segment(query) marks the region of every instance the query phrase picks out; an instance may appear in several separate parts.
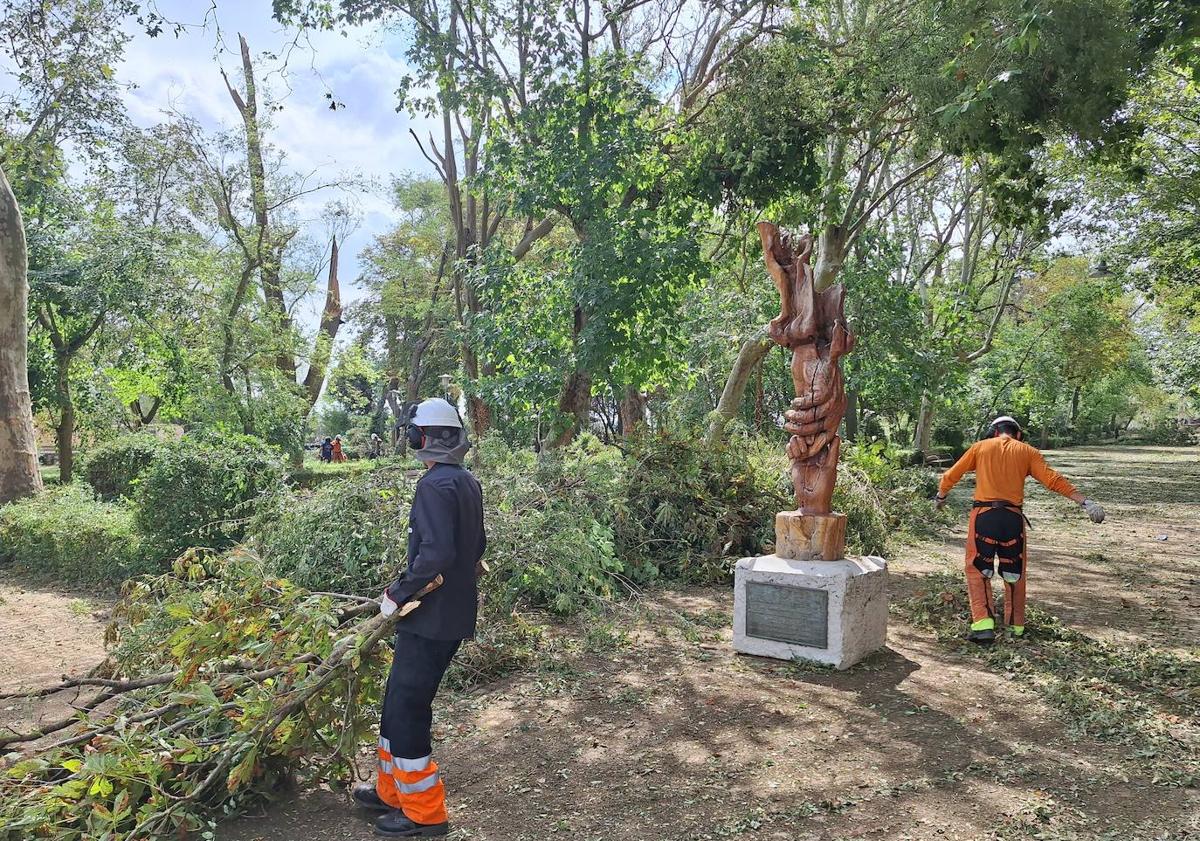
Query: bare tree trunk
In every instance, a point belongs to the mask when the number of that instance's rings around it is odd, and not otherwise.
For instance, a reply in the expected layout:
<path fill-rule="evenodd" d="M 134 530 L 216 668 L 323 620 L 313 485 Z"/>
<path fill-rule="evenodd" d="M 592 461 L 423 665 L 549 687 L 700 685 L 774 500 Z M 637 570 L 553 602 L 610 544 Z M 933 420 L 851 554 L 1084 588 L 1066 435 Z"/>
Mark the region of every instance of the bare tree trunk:
<path fill-rule="evenodd" d="M 627 387 L 619 405 L 619 418 L 622 435 L 627 437 L 637 432 L 645 426 L 646 396 L 637 389 L 632 387 Z"/>
<path fill-rule="evenodd" d="M 296 361 L 291 349 L 291 335 L 292 321 L 287 311 L 281 280 L 283 252 L 295 231 L 277 231 L 271 222 L 262 145 L 262 137 L 258 114 L 257 89 L 247 40 L 239 32 L 239 43 L 246 93 L 245 98 L 225 80 L 228 91 L 243 121 L 246 142 L 249 183 L 256 224 L 255 255 L 259 270 L 263 293 L 276 337 L 280 344 L 276 356 L 276 365 L 292 384 L 296 384 Z"/>
<path fill-rule="evenodd" d="M 728 376 L 720 399 L 716 408 L 710 417 L 709 427 L 705 439 L 706 446 L 714 446 L 722 434 L 726 425 L 735 417 L 740 407 L 747 383 L 756 365 L 760 364 L 775 344 L 767 337 L 767 328 L 762 326 L 743 342 L 733 366 Z"/>
<path fill-rule="evenodd" d="M 836 283 L 844 262 L 845 256 L 847 233 L 840 225 L 827 225 L 820 233 L 816 264 L 814 268 L 814 278 L 813 289 L 817 292 L 824 291 Z"/>
<path fill-rule="evenodd" d="M 859 400 L 857 392 L 853 389 L 848 388 L 846 392 L 847 398 L 846 412 L 844 417 L 845 421 L 845 437 L 847 441 L 854 442 L 858 440 Z"/>
<path fill-rule="evenodd" d="M 755 367 L 755 381 L 754 429 L 757 434 L 763 431 L 765 419 L 765 401 L 764 376 L 765 360 L 758 363 Z"/>
<path fill-rule="evenodd" d="M 589 420 L 591 404 L 591 394 L 592 376 L 585 371 L 575 370 L 568 375 L 558 404 L 560 416 L 558 423 L 544 443 L 543 449 L 553 449 L 567 445 L 574 439 L 579 429 L 585 427 Z"/>
<path fill-rule="evenodd" d="M 387 377 L 384 389 L 384 398 L 392 413 L 392 422 L 388 437 L 393 451 L 403 456 L 407 450 L 404 436 L 397 425 L 402 418 L 404 406 L 399 396 L 400 383 L 400 334 L 399 320 L 396 316 L 385 315 L 383 321 L 387 371 Z"/>
<path fill-rule="evenodd" d="M 0 504 L 33 494 L 41 490 L 42 484 L 38 467 L 36 437 L 33 424 L 27 369 L 28 311 L 27 260 L 25 236 L 19 209 L 4 173 L 0 168 Z"/>
<path fill-rule="evenodd" d="M 578 367 L 577 362 L 575 367 L 566 377 L 558 404 L 558 418 L 543 444 L 543 449 L 552 449 L 563 446 L 571 442 L 580 428 L 586 427 L 590 418 L 592 377 L 590 373 Z M 581 306 L 575 304 L 572 334 L 572 340 L 575 350 L 575 358 L 578 359 L 578 344 L 588 320 L 587 314 Z"/>
<path fill-rule="evenodd" d="M 56 435 L 56 445 L 60 474 L 60 484 L 69 484 L 73 478 L 73 440 L 76 426 L 75 413 L 69 379 L 72 356 L 59 351 L 55 356 L 56 380 L 56 399 L 60 410 L 58 422 L 55 429 Z"/>
<path fill-rule="evenodd" d="M 335 235 L 332 242 L 326 297 L 319 330 L 315 340 L 308 370 L 305 377 L 304 384 L 310 412 L 317 401 L 324 384 L 328 365 L 335 340 L 342 322 L 343 309 L 340 300 L 340 290 L 338 278 L 338 247 Z"/>
<path fill-rule="evenodd" d="M 931 453 L 932 449 L 931 439 L 934 414 L 934 406 L 928 396 L 923 394 L 921 400 L 916 430 L 914 434 L 914 448 L 919 456 L 923 458 Z"/>

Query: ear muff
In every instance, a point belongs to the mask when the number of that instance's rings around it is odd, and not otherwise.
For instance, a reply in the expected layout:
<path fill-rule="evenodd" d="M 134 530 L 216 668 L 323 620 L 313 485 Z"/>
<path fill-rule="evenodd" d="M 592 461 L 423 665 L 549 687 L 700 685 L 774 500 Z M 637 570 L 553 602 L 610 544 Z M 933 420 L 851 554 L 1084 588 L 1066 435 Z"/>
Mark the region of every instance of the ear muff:
<path fill-rule="evenodd" d="M 407 425 L 406 434 L 408 444 L 414 449 L 423 449 L 425 442 L 425 438 L 422 428 L 414 424 Z"/>

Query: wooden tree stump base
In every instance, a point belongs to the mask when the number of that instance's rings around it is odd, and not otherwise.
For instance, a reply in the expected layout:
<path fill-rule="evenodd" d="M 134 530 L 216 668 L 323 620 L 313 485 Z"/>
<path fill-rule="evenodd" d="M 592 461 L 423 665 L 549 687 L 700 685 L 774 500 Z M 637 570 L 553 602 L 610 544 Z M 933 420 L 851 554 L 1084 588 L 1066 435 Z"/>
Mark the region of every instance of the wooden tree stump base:
<path fill-rule="evenodd" d="M 825 514 L 806 514 L 795 510 L 777 513 L 775 530 L 776 536 L 775 553 L 778 557 L 806 561 L 818 560 L 837 561 L 844 557 L 847 515 L 837 513 Z"/>

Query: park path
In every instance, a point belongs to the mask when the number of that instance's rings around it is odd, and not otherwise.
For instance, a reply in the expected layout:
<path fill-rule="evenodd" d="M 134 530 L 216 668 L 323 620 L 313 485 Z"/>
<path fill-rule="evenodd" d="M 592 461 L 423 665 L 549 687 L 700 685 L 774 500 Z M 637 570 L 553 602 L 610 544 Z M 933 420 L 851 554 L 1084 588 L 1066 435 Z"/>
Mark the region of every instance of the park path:
<path fill-rule="evenodd" d="M 1046 452 L 1048 463 L 1071 479 L 1084 494 L 1102 503 L 1108 513 L 1105 524 L 1093 525 L 1073 503 L 1028 481 L 1025 511 L 1031 522 L 1029 533 L 1030 569 L 1028 601 L 1047 609 L 1074 628 L 1103 639 L 1136 645 L 1147 644 L 1180 653 L 1195 652 L 1200 638 L 1200 448 L 1144 447 L 1085 447 Z M 973 484 L 970 475 L 951 494 L 949 506 L 958 513 L 957 527 L 938 539 L 927 540 L 899 551 L 895 566 L 905 577 L 961 564 L 966 516 Z"/>
<path fill-rule="evenodd" d="M 1132 745 L 1081 734 L 1105 709 L 1071 709 L 1072 692 L 1100 681 L 1101 674 L 1054 675 L 1038 690 L 970 648 L 893 617 L 887 649 L 846 673 L 806 671 L 785 663 L 738 656 L 730 648 L 731 591 L 718 587 L 657 591 L 603 619 L 554 630 L 535 667 L 470 693 L 446 696 L 437 711 L 437 755 L 446 775 L 456 839 L 535 841 L 569 835 L 578 841 L 749 839 L 810 841 L 997 838 L 1066 841 L 1200 837 L 1200 794 L 1193 788 L 1156 784 L 1152 740 Z M 1108 508 L 1109 522 L 1093 527 L 1072 504 L 1031 487 L 1027 508 L 1032 520 L 1030 601 L 1114 652 L 1195 663 L 1200 597 L 1200 449 L 1108 447 L 1052 451 L 1047 458 Z M 65 672 L 84 672 L 101 659 L 102 615 L 79 593 L 64 594 L 0 573 L 0 689 L 49 683 Z M 373 837 L 368 819 L 350 809 L 340 786 L 297 792 L 217 829 L 219 841 L 363 841 Z M 894 605 L 945 585 L 960 568 L 968 485 L 952 496 L 958 526 L 898 551 L 891 564 Z M 1196 721 L 1171 714 L 1149 692 L 1133 700 L 1154 730 L 1198 745 Z M 0 724 L 61 715 L 61 709 L 0 709 Z M 1195 684 L 1181 688 L 1197 701 Z"/>
<path fill-rule="evenodd" d="M 1200 836 L 1200 795 L 1195 788 L 1156 784 L 1152 741 L 1131 745 L 1083 734 L 1106 711 L 1050 694 L 1091 687 L 1101 676 L 1047 673 L 1040 692 L 964 645 L 892 618 L 888 648 L 846 673 L 806 671 L 788 664 L 734 655 L 730 648 L 731 594 L 726 587 L 652 593 L 636 606 L 555 636 L 537 667 L 475 692 L 444 698 L 437 713 L 435 750 L 447 781 L 456 838 L 482 841 L 652 839 L 687 841 L 734 838 L 803 841 L 854 839 L 1141 839 Z M 1031 489 L 1028 510 L 1032 519 L 1030 601 L 1059 617 L 1066 625 L 1133 657 L 1149 651 L 1169 659 L 1196 656 L 1200 521 L 1200 469 L 1195 448 L 1109 448 L 1052 451 L 1047 458 L 1108 508 L 1109 522 L 1093 527 L 1071 503 Z M 369 821 L 349 808 L 337 787 L 301 792 L 220 828 L 221 841 L 325 841 L 372 838 Z M 954 492 L 959 527 L 898 552 L 892 563 L 894 604 L 948 581 L 938 573 L 959 571 L 968 486 Z M 1135 700 L 1150 732 L 1197 743 L 1196 721 L 1173 715 L 1148 694 Z"/>
<path fill-rule="evenodd" d="M 66 593 L 52 585 L 0 573 L 0 693 L 56 684 L 63 676 L 85 673 L 104 658 L 103 635 L 107 613 L 95 605 L 106 599 L 93 599 L 89 593 Z M 61 693 L 51 700 L 13 699 L 0 700 L 0 725 L 26 730 L 37 722 L 69 715 L 70 693 Z"/>

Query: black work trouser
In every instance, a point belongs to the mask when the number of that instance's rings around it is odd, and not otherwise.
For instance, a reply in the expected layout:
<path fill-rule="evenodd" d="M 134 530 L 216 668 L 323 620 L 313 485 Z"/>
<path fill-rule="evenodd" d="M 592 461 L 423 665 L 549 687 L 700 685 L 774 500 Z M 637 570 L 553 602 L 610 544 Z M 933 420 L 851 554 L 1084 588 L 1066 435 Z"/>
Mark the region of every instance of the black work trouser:
<path fill-rule="evenodd" d="M 397 629 L 393 661 L 387 681 L 381 716 L 380 735 L 390 743 L 390 752 L 393 756 L 413 759 L 428 756 L 432 753 L 431 738 L 432 704 L 446 670 L 461 644 L 461 640 L 434 640 Z"/>

